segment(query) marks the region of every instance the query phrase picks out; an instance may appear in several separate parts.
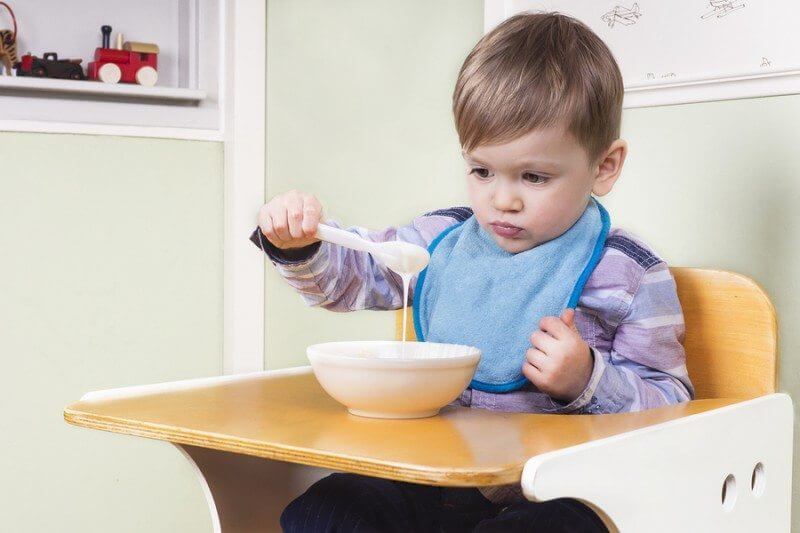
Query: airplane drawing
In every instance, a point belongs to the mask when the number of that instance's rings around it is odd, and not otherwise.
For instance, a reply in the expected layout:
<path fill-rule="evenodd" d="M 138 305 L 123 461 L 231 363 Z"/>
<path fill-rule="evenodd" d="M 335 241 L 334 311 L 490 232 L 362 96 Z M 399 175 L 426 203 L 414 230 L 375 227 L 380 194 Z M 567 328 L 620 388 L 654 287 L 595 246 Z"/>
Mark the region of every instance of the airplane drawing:
<path fill-rule="evenodd" d="M 721 18 L 729 14 L 734 11 L 744 8 L 746 4 L 732 0 L 709 0 L 708 4 L 712 9 L 708 12 L 702 15 L 700 19 L 707 19 L 712 17 Z"/>
<path fill-rule="evenodd" d="M 611 29 L 618 23 L 628 26 L 635 24 L 640 16 L 642 15 L 638 3 L 634 3 L 630 8 L 624 6 L 618 5 L 604 14 L 601 18 Z"/>

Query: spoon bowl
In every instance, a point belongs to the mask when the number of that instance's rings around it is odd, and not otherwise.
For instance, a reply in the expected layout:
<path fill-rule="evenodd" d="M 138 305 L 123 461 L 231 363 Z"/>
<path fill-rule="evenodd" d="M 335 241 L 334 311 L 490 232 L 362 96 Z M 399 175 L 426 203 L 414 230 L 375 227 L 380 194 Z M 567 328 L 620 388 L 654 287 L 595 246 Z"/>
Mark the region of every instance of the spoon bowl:
<path fill-rule="evenodd" d="M 365 239 L 354 233 L 322 224 L 319 224 L 316 236 L 321 240 L 349 248 L 370 253 L 374 257 L 383 263 L 390 269 L 400 274 L 414 275 L 422 271 L 427 265 L 430 259 L 428 251 L 422 247 L 408 242 L 400 241 L 373 242 Z"/>
<path fill-rule="evenodd" d="M 375 251 L 371 253 L 380 260 L 390 269 L 396 272 L 406 274 L 416 274 L 422 271 L 427 265 L 430 259 L 430 256 L 427 250 L 419 246 L 407 242 L 399 241 L 387 241 L 389 242 L 375 243 Z"/>

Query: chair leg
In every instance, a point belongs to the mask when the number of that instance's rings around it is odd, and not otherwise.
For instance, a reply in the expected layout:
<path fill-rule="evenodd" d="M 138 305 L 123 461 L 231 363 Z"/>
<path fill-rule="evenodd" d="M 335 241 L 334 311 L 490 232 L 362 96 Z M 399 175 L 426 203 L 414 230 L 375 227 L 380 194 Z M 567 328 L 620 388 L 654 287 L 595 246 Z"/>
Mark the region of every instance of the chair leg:
<path fill-rule="evenodd" d="M 599 510 L 612 531 L 632 532 L 645 531 L 659 532 L 690 531 L 737 533 L 754 532 L 790 532 L 793 413 L 791 398 L 785 394 L 772 394 L 695 415 L 535 457 L 529 460 L 524 469 L 522 479 L 523 492 L 532 502 L 564 497 L 577 498 Z"/>
<path fill-rule="evenodd" d="M 279 518 L 284 507 L 314 482 L 329 474 L 327 470 L 193 446 L 175 445 L 196 469 L 208 503 L 214 531 L 226 533 L 280 531 Z"/>

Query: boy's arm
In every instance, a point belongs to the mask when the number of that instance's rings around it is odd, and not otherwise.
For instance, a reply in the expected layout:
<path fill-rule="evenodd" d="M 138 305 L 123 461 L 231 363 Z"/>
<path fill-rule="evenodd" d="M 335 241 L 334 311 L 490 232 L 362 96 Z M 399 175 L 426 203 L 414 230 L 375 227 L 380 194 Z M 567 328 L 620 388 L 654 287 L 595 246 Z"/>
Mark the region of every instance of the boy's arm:
<path fill-rule="evenodd" d="M 308 304 L 342 312 L 366 309 L 392 310 L 403 307 L 403 292 L 402 281 L 398 275 L 374 260 L 370 254 L 345 248 L 325 242 L 318 242 L 304 248 L 294 249 L 280 249 L 272 245 L 257 227 L 250 237 L 251 241 L 265 252 L 280 274 L 302 297 Z M 347 229 L 373 242 L 399 240 L 409 242 L 427 248 L 432 240 L 446 228 L 464 220 L 473 214 L 468 208 L 455 208 L 434 212 L 417 218 L 409 225 L 372 232 L 362 228 L 355 227 Z M 411 280 L 409 291 L 409 302 L 412 298 L 416 277 Z M 338 227 L 335 222 L 327 221 L 325 223 Z"/>
<path fill-rule="evenodd" d="M 645 270 L 627 312 L 618 326 L 611 350 L 607 352 L 592 348 L 594 366 L 588 385 L 577 399 L 565 405 L 561 404 L 554 412 L 609 413 L 638 411 L 688 401 L 694 397 L 694 390 L 688 375 L 682 343 L 685 327 L 674 280 L 665 262 L 660 262 Z"/>

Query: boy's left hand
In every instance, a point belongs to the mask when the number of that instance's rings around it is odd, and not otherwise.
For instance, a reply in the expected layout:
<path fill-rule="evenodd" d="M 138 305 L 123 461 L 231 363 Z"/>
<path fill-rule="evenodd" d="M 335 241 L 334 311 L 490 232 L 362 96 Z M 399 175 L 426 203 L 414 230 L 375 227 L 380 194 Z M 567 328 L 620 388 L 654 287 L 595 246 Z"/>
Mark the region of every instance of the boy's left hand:
<path fill-rule="evenodd" d="M 574 400 L 582 393 L 589 381 L 593 368 L 593 358 L 590 347 L 580 336 L 574 323 L 575 309 L 565 309 L 559 317 L 551 316 L 542 318 L 540 322 L 540 330 L 533 333 L 530 338 L 533 347 L 526 352 L 526 361 L 523 365 L 522 372 L 539 390 L 560 401 L 570 402 Z"/>

